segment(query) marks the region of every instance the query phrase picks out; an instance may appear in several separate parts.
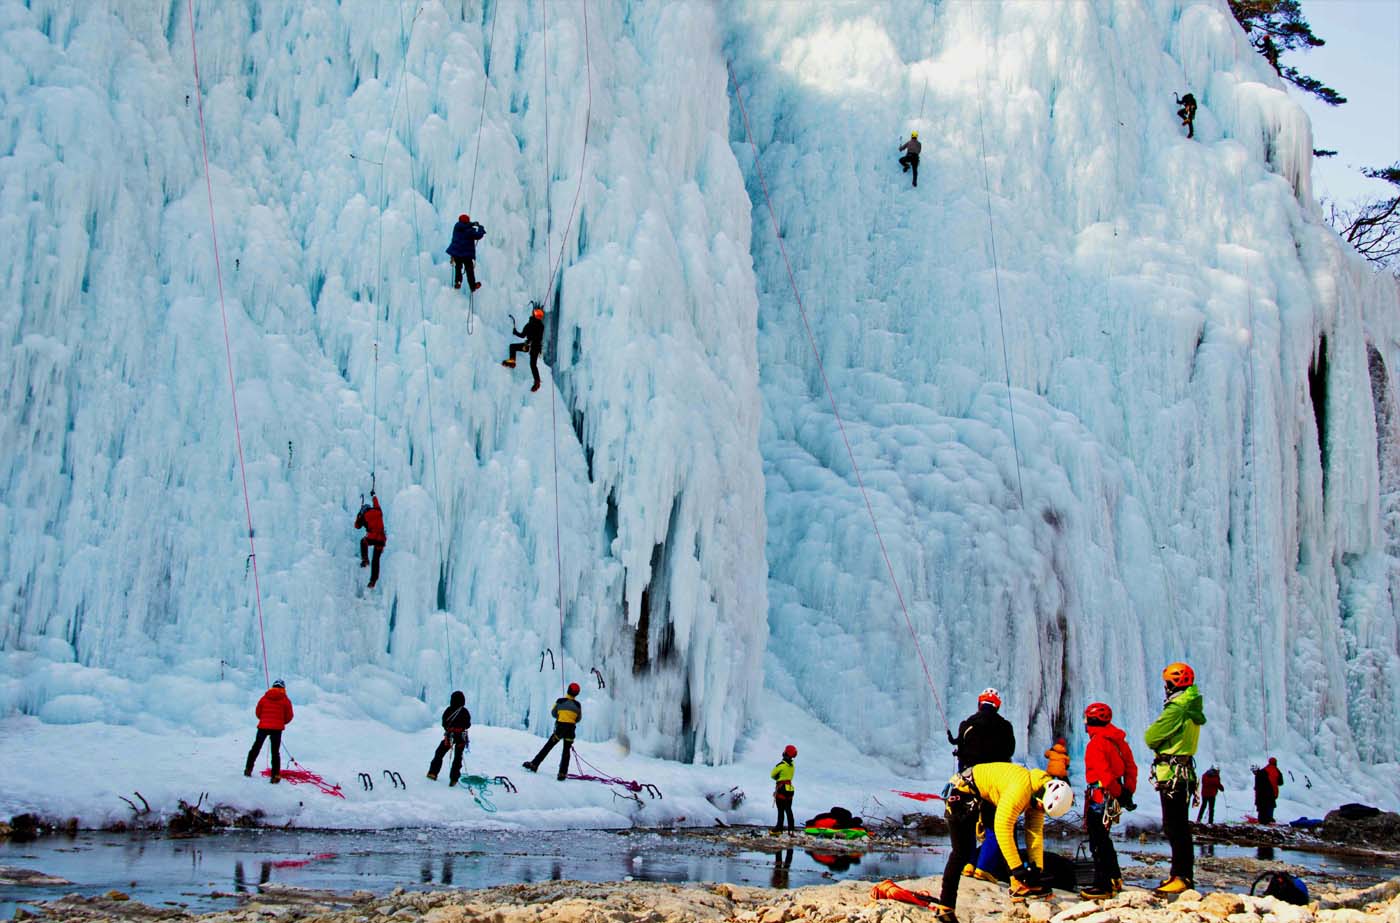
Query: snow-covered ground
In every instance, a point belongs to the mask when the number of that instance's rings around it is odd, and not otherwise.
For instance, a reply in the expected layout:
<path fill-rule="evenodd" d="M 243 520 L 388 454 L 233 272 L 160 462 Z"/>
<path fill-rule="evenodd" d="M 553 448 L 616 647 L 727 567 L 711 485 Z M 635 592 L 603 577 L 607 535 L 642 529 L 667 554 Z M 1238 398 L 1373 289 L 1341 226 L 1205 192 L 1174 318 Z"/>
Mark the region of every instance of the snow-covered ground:
<path fill-rule="evenodd" d="M 745 818 L 767 817 L 767 771 L 783 742 L 803 748 L 801 814 L 905 784 L 936 791 L 952 767 L 944 735 L 984 685 L 999 686 L 1028 761 L 1063 733 L 1078 753 L 1082 706 L 1106 698 L 1134 741 L 1155 712 L 1163 663 L 1191 660 L 1208 703 L 1201 761 L 1219 761 L 1239 793 L 1248 764 L 1274 752 L 1295 774 L 1278 813 L 1312 813 L 1353 796 L 1394 807 L 1400 784 L 1400 439 L 1400 291 L 1339 245 L 1310 199 L 1310 126 L 1218 0 L 1017 0 L 744 2 L 251 0 L 194 6 L 212 179 L 271 675 L 287 677 L 301 711 L 287 744 L 305 764 L 347 782 L 366 762 L 425 763 L 448 691 L 462 688 L 480 725 L 472 759 L 506 772 L 531 753 L 563 683 L 585 684 L 584 756 L 668 792 L 635 819 L 604 790 L 531 779 L 493 822 L 602 825 L 712 816 L 702 794 L 739 784 L 751 795 Z M 186 3 L 0 2 L 0 279 L 19 297 L 0 307 L 4 402 L 0 425 L 0 724 L 5 806 L 106 818 L 119 792 L 247 798 L 238 769 L 265 674 L 225 366 Z M 286 789 L 254 792 L 252 800 L 329 825 L 440 822 L 458 794 L 414 787 L 326 806 Z M 374 471 L 390 534 L 380 587 L 366 593 L 350 522 Z M 542 392 L 497 366 L 530 298 L 549 308 Z M 935 689 L 928 688 L 808 340 L 808 319 Z M 475 299 L 452 289 L 443 249 L 457 213 L 485 224 Z M 895 146 L 915 128 L 926 143 L 917 191 L 897 169 Z M 1182 138 L 1170 95 L 1192 89 L 1201 103 L 1195 141 Z M 725 70 L 730 64 L 749 111 L 756 161 Z M 809 317 L 797 315 L 788 258 Z M 768 223 L 770 193 L 787 254 Z"/>

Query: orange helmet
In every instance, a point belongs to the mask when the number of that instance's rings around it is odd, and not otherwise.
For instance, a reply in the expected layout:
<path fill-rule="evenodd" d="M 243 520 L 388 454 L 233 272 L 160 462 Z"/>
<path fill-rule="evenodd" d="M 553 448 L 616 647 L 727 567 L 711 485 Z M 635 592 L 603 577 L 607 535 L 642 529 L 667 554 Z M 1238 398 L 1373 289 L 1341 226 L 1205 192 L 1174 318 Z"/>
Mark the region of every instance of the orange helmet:
<path fill-rule="evenodd" d="M 543 318 L 545 312 L 542 307 L 536 306 L 532 313 L 534 317 L 539 318 Z"/>
<path fill-rule="evenodd" d="M 1095 702 L 1086 707 L 1084 714 L 1085 721 L 1096 722 L 1106 724 L 1112 720 L 1112 711 L 1110 706 L 1105 703 L 1099 702 Z"/>
<path fill-rule="evenodd" d="M 1184 689 L 1195 684 L 1195 675 L 1193 669 L 1187 664 L 1183 662 L 1175 662 L 1170 664 L 1163 670 L 1162 677 L 1166 684 L 1178 689 Z"/>
<path fill-rule="evenodd" d="M 991 704 L 994 708 L 999 710 L 1002 705 L 1000 696 L 997 690 L 989 687 L 979 694 L 978 699 L 978 704 Z"/>

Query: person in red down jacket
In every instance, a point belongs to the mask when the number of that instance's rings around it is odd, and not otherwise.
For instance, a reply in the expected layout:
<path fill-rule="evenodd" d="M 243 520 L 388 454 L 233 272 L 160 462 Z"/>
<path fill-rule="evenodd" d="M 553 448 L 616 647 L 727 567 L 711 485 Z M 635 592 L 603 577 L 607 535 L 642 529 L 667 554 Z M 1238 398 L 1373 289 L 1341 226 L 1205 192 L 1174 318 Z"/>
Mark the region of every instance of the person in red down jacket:
<path fill-rule="evenodd" d="M 371 491 L 371 503 L 362 507 L 355 521 L 355 529 L 366 529 L 366 535 L 360 540 L 361 567 L 371 567 L 370 576 L 367 588 L 373 588 L 376 584 L 379 576 L 381 556 L 387 541 L 382 510 L 376 495 Z M 372 545 L 374 549 L 372 563 L 367 552 Z"/>
<path fill-rule="evenodd" d="M 271 784 L 280 783 L 280 755 L 282 732 L 294 717 L 293 706 L 285 691 L 285 683 L 279 678 L 260 699 L 255 708 L 258 726 L 255 742 L 248 752 L 244 774 L 251 777 L 255 762 L 266 740 L 271 740 Z"/>
<path fill-rule="evenodd" d="M 1085 708 L 1085 722 L 1089 740 L 1085 750 L 1085 772 L 1088 789 L 1086 795 L 1086 821 L 1095 870 L 1093 885 L 1081 891 L 1081 897 L 1089 900 L 1111 898 L 1122 890 L 1122 875 L 1109 830 L 1119 814 L 1119 809 L 1135 810 L 1134 796 L 1137 783 L 1137 766 L 1123 731 L 1112 724 L 1112 710 L 1106 703 L 1096 702 Z"/>

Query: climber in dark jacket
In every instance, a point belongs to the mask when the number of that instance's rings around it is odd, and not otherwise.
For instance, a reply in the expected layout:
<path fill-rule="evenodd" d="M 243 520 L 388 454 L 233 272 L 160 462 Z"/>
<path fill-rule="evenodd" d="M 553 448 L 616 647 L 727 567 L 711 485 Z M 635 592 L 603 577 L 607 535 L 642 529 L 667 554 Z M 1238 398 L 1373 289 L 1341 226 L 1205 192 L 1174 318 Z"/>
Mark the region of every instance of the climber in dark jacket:
<path fill-rule="evenodd" d="M 471 290 L 473 292 L 481 287 L 474 274 L 474 261 L 476 257 L 476 242 L 484 237 L 485 229 L 481 224 L 471 221 L 469 215 L 462 213 L 454 227 L 450 244 L 446 251 L 451 258 L 454 269 L 454 288 L 460 289 L 464 270 Z"/>
<path fill-rule="evenodd" d="M 1015 734 L 1011 724 L 999 714 L 1001 700 L 998 691 L 989 687 L 978 696 L 978 711 L 960 724 L 957 735 L 948 734 L 948 741 L 955 746 L 959 771 L 987 762 L 1010 762 L 1015 754 Z"/>
<path fill-rule="evenodd" d="M 471 715 L 465 704 L 464 692 L 454 691 L 450 698 L 450 704 L 443 712 L 441 722 L 444 734 L 432 758 L 427 775 L 428 779 L 436 781 L 444 759 L 449 749 L 454 752 L 449 777 L 449 786 L 455 786 L 458 782 L 462 766 L 464 750 L 468 743 L 468 732 L 471 726 Z"/>
<path fill-rule="evenodd" d="M 513 335 L 523 338 L 523 342 L 512 343 L 509 348 L 509 359 L 502 361 L 502 366 L 513 369 L 516 365 L 516 354 L 521 351 L 529 351 L 531 369 L 534 381 L 531 391 L 538 391 L 542 385 L 538 369 L 538 359 L 541 351 L 544 332 L 543 316 L 544 312 L 543 307 L 536 301 L 532 306 L 532 315 L 523 330 L 513 329 Z"/>
<path fill-rule="evenodd" d="M 917 188 L 918 171 L 921 149 L 921 143 L 918 139 L 918 131 L 913 131 L 910 139 L 900 146 L 898 150 L 907 152 L 898 161 L 902 167 L 904 172 L 908 172 L 912 169 L 912 186 Z"/>
<path fill-rule="evenodd" d="M 1194 138 L 1194 120 L 1197 110 L 1197 102 L 1193 94 L 1189 92 L 1182 97 L 1176 98 L 1176 102 L 1181 106 L 1177 113 L 1183 124 L 1188 130 L 1188 139 Z"/>

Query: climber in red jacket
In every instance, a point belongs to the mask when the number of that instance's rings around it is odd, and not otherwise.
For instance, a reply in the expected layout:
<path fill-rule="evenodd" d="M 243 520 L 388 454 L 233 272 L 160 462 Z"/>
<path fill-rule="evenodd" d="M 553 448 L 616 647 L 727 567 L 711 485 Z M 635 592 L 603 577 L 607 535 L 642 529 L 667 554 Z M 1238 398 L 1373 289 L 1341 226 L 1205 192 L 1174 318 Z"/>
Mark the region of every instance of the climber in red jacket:
<path fill-rule="evenodd" d="M 1137 783 L 1137 766 L 1123 731 L 1112 723 L 1112 710 L 1106 703 L 1094 702 L 1087 707 L 1084 714 L 1089 741 L 1085 750 L 1085 773 L 1088 790 L 1086 794 L 1086 823 L 1095 870 L 1093 885 L 1080 891 L 1081 897 L 1088 900 L 1111 898 L 1122 890 L 1122 875 L 1109 830 L 1120 809 L 1135 810 L 1134 796 Z"/>
<path fill-rule="evenodd" d="M 371 567 L 368 588 L 373 588 L 378 581 L 381 556 L 387 540 L 382 511 L 376 495 L 371 491 L 372 505 L 363 505 L 355 521 L 355 529 L 366 529 L 366 535 L 360 540 L 361 567 Z M 369 559 L 368 550 L 371 545 L 374 549 L 373 560 Z"/>
<path fill-rule="evenodd" d="M 244 774 L 251 777 L 255 762 L 265 741 L 271 740 L 271 784 L 280 783 L 280 756 L 282 732 L 294 717 L 293 706 L 286 694 L 284 680 L 278 679 L 260 699 L 255 708 L 255 714 L 258 719 L 258 728 L 254 744 L 248 752 Z"/>

